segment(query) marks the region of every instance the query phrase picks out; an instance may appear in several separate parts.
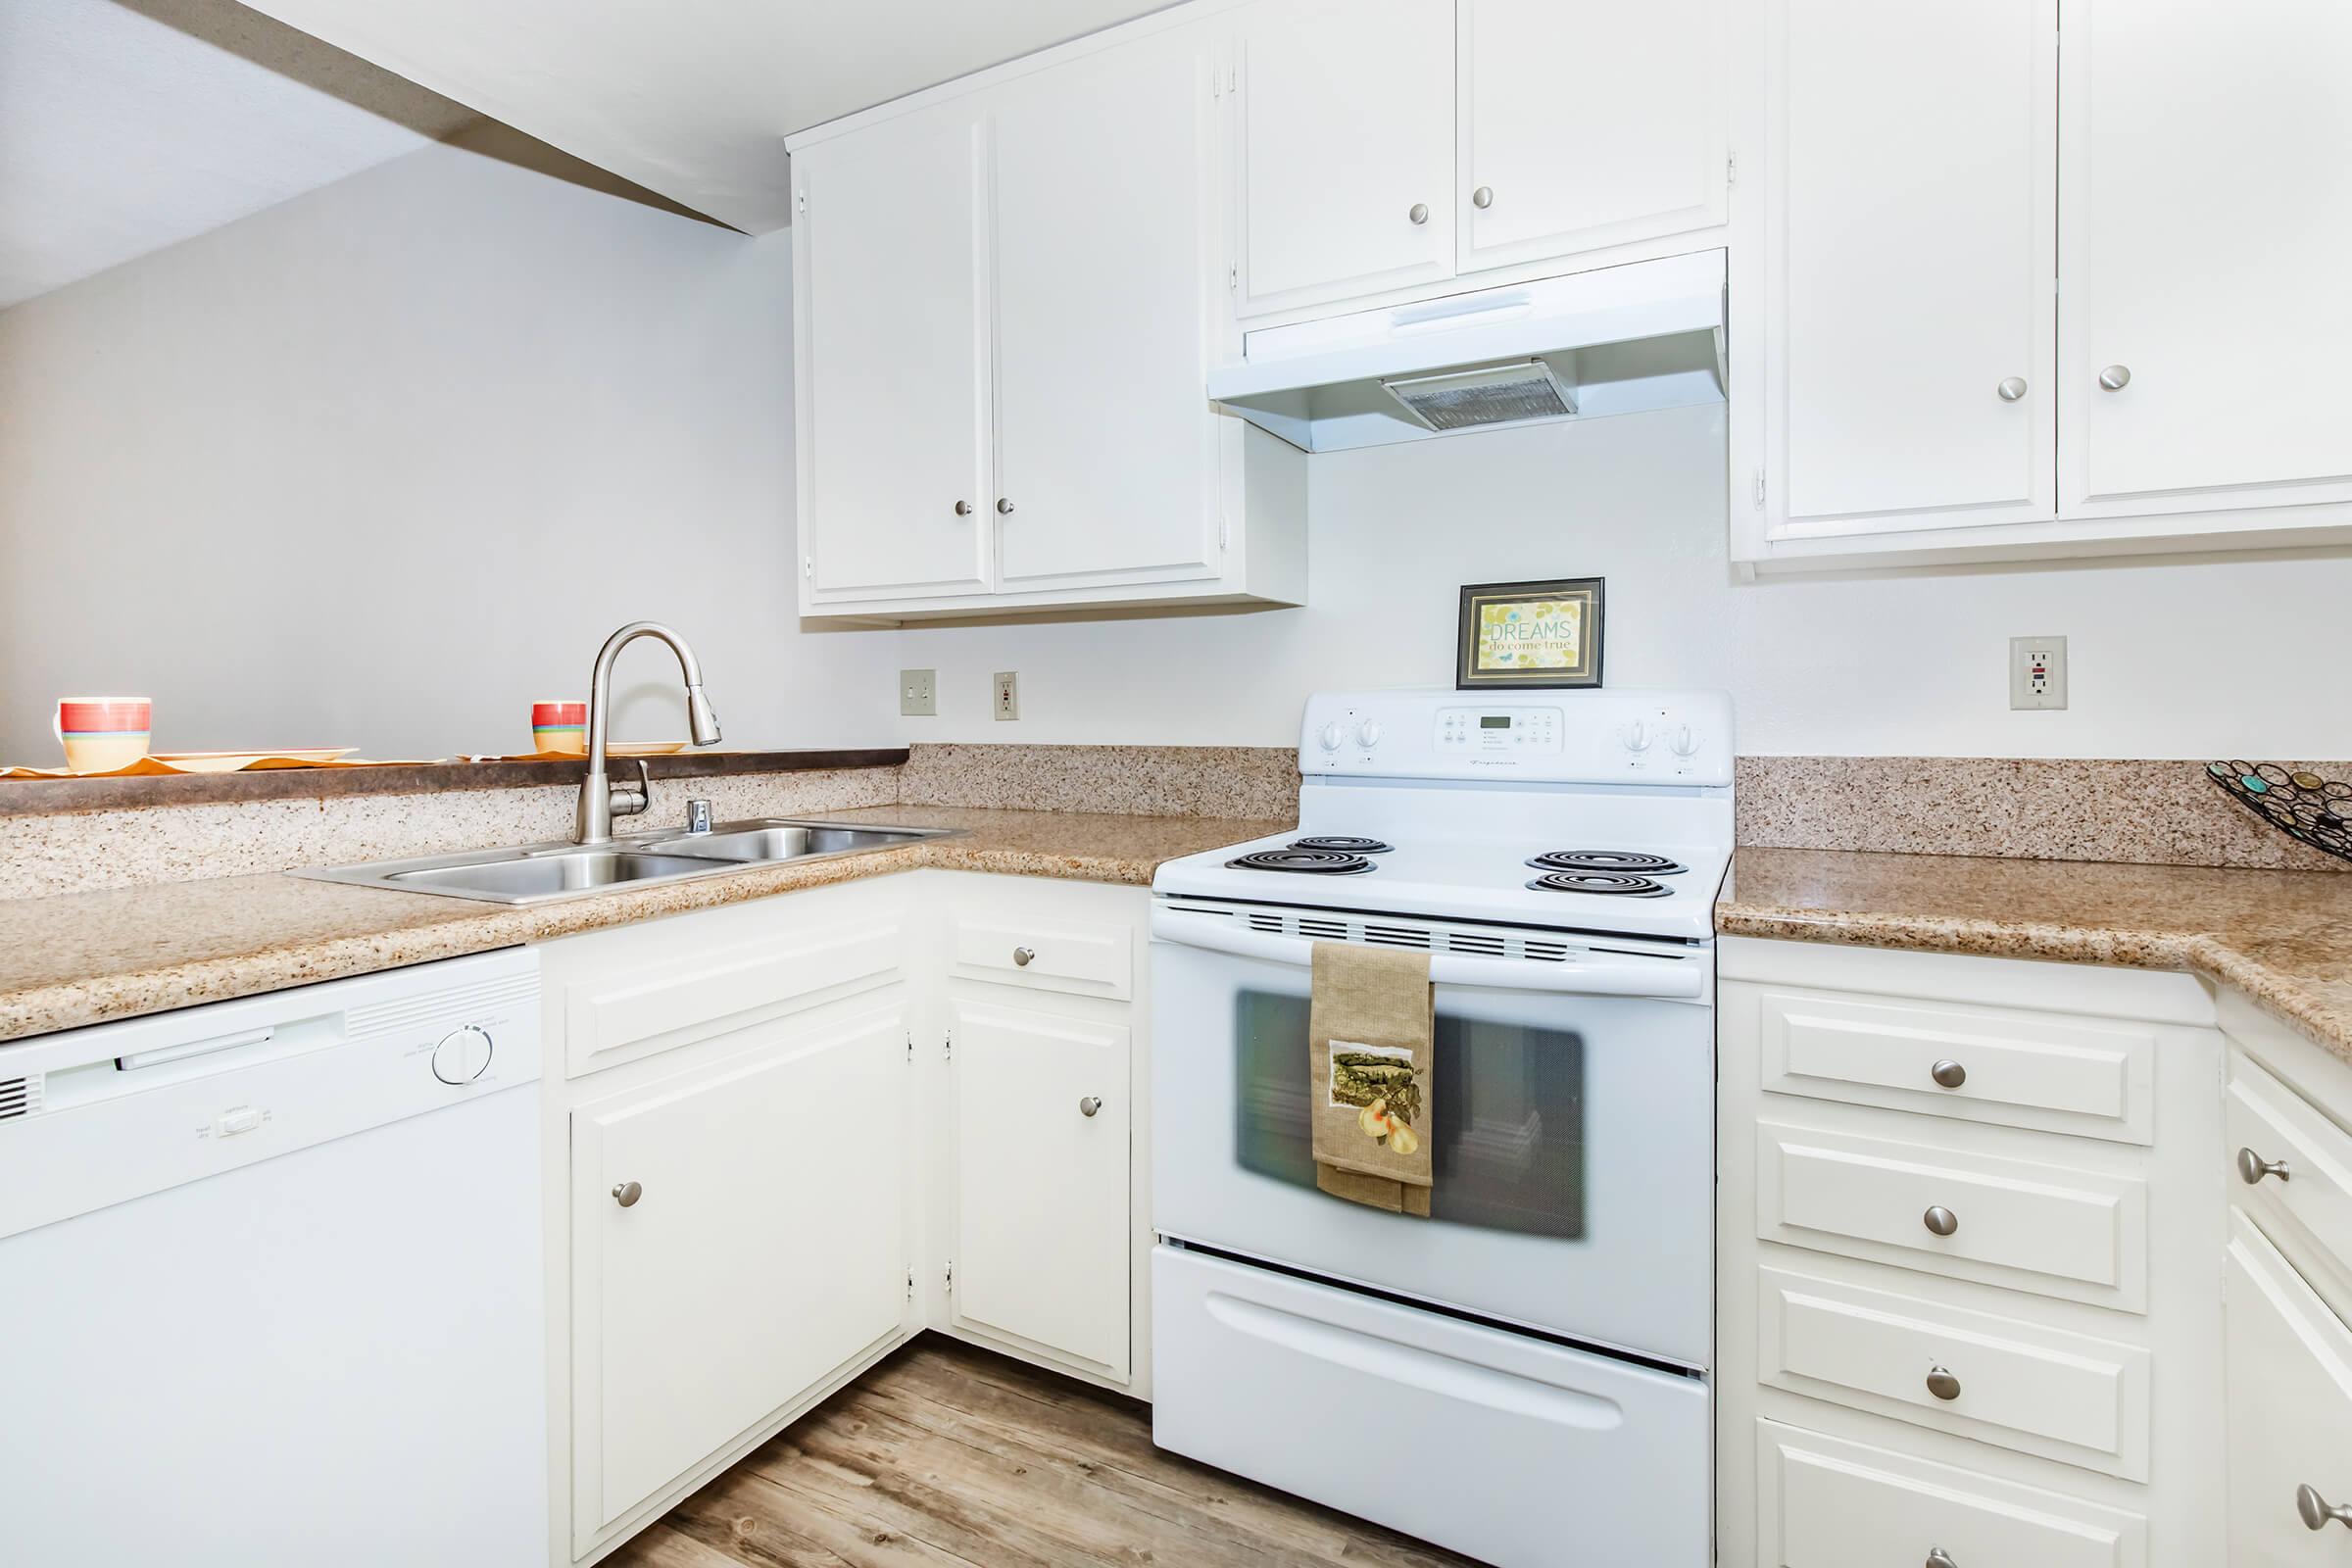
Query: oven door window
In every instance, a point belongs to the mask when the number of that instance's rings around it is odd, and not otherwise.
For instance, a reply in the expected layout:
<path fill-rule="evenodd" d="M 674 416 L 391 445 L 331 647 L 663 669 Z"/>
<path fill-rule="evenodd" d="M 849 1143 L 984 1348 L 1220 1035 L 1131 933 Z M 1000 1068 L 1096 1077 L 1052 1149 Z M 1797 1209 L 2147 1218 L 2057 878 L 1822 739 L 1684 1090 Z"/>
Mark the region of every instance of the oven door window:
<path fill-rule="evenodd" d="M 1586 1235 L 1584 1038 L 1577 1032 L 1451 1016 L 1441 990 L 1435 1027 L 1432 1221 L 1577 1241 Z M 1253 1173 L 1309 1190 L 1316 1188 L 1309 1120 L 1309 1002 L 1301 996 L 1242 990 L 1235 1002 L 1236 1148 L 1240 1164 Z"/>

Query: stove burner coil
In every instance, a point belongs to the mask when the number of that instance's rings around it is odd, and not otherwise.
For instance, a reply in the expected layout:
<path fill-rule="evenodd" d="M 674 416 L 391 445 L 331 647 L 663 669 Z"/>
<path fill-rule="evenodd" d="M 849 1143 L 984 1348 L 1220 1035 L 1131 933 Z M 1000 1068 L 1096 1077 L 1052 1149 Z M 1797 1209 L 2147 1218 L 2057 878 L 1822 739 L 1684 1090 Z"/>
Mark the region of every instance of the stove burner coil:
<path fill-rule="evenodd" d="M 1550 871 L 1527 883 L 1529 889 L 1539 891 L 1646 898 L 1666 896 L 1672 890 L 1648 877 L 1598 871 Z"/>
<path fill-rule="evenodd" d="M 1230 868 L 1257 871 L 1275 871 L 1326 875 L 1354 874 L 1373 870 L 1372 861 L 1360 855 L 1318 849 L 1302 849 L 1295 847 L 1252 852 L 1224 862 Z"/>
<path fill-rule="evenodd" d="M 1348 835 L 1318 835 L 1298 839 L 1288 847 L 1294 851 L 1319 851 L 1357 856 L 1373 856 L 1392 852 L 1394 846 L 1373 838 Z"/>
<path fill-rule="evenodd" d="M 1684 873 L 1686 867 L 1664 857 L 1646 853 L 1602 851 L 1563 851 L 1544 853 L 1531 858 L 1525 864 L 1538 870 L 1573 873 L 1618 873 L 1640 877 Z"/>

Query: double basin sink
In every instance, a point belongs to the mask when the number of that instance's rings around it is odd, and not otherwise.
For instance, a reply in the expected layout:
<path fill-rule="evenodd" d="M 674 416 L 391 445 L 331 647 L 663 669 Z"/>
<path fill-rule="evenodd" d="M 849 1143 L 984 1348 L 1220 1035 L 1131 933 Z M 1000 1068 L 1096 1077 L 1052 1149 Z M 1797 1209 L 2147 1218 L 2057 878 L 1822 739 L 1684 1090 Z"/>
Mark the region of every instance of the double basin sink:
<path fill-rule="evenodd" d="M 564 843 L 485 850 L 443 856 L 297 870 L 294 876 L 515 906 L 870 853 L 933 838 L 958 836 L 959 830 L 765 818 L 720 824 L 709 831 L 642 834 L 592 847 Z"/>

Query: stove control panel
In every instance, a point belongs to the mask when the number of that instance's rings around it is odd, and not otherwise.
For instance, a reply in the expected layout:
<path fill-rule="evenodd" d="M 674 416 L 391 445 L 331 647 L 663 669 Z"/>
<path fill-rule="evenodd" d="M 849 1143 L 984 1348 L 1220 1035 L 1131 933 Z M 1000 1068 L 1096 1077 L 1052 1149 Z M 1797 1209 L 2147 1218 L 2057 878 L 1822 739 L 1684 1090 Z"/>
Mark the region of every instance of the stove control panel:
<path fill-rule="evenodd" d="M 1555 708 L 1477 708 L 1441 709 L 1436 729 L 1436 744 L 1440 756 L 1478 756 L 1494 758 L 1557 755 L 1561 752 L 1561 710 Z"/>
<path fill-rule="evenodd" d="M 1718 787 L 1730 785 L 1735 742 L 1729 697 L 1724 692 L 1611 690 L 1479 694 L 1442 689 L 1318 694 L 1308 700 L 1301 727 L 1298 766 L 1305 775 L 1448 779 L 1516 778 L 1537 782 Z"/>

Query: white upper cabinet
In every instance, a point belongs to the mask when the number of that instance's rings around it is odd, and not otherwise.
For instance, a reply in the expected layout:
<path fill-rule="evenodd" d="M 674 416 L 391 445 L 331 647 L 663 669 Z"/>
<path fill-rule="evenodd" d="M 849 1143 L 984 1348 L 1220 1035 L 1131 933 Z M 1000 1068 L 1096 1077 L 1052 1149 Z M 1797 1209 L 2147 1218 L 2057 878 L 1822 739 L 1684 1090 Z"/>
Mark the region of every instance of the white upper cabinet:
<path fill-rule="evenodd" d="M 2065 505 L 2100 513 L 2200 511 L 2352 500 L 2352 419 L 2346 418 L 2345 369 L 2352 360 L 2352 9 L 2338 0 L 2069 0 L 2065 8 L 2063 319 L 2061 449 Z"/>
<path fill-rule="evenodd" d="M 1236 253 L 1238 311 L 1246 316 L 1447 278 L 1454 266 L 1454 7 L 1451 0 L 1264 0 L 1242 13 L 1239 68 L 1240 132 L 1235 163 L 1239 231 Z"/>
<path fill-rule="evenodd" d="M 1216 575 L 1218 568 L 1217 416 L 1205 400 L 1215 243 L 1213 51 L 1205 28 L 1194 26 L 1150 37 L 1008 83 L 996 107 L 996 286 L 998 338 L 998 494 L 1012 510 L 999 513 L 1000 587 L 1008 591 Z"/>
<path fill-rule="evenodd" d="M 1770 493 L 1791 531 L 1867 516 L 1917 526 L 2051 517 L 2055 328 L 2057 0 L 1971 0 L 1971 4 L 1886 5 L 1881 0 L 1776 0 L 1769 211 L 1765 248 Z"/>
<path fill-rule="evenodd" d="M 1156 19 L 1077 42 L 794 137 L 801 607 L 805 614 L 903 619 L 1152 604 L 1297 604 L 1304 598 L 1304 454 L 1251 431 L 1207 401 L 1204 382 L 1228 298 L 1221 123 L 1230 98 L 1230 35 L 1220 19 Z"/>
<path fill-rule="evenodd" d="M 795 184 L 804 205 L 796 294 L 801 485 L 805 503 L 804 580 L 815 600 L 857 599 L 881 592 L 966 596 L 987 590 L 990 535 L 986 524 L 990 366 L 981 254 L 982 128 L 966 104 L 952 104 L 810 149 L 799 158 Z"/>
<path fill-rule="evenodd" d="M 1458 0 L 1459 165 L 1456 191 L 1460 269 L 1465 271 L 1547 258 L 1721 225 L 1725 221 L 1728 181 L 1727 0 Z"/>
<path fill-rule="evenodd" d="M 2352 293 L 2341 281 L 2352 233 L 2352 10 L 2330 0 L 1763 0 L 1753 47 L 1741 37 L 1740 145 L 1760 147 L 1760 189 L 1742 173 L 1734 197 L 1732 511 L 1734 559 L 1760 565 L 1855 564 L 2322 544 L 2352 540 L 2352 433 L 2336 384 L 2352 354 Z"/>

